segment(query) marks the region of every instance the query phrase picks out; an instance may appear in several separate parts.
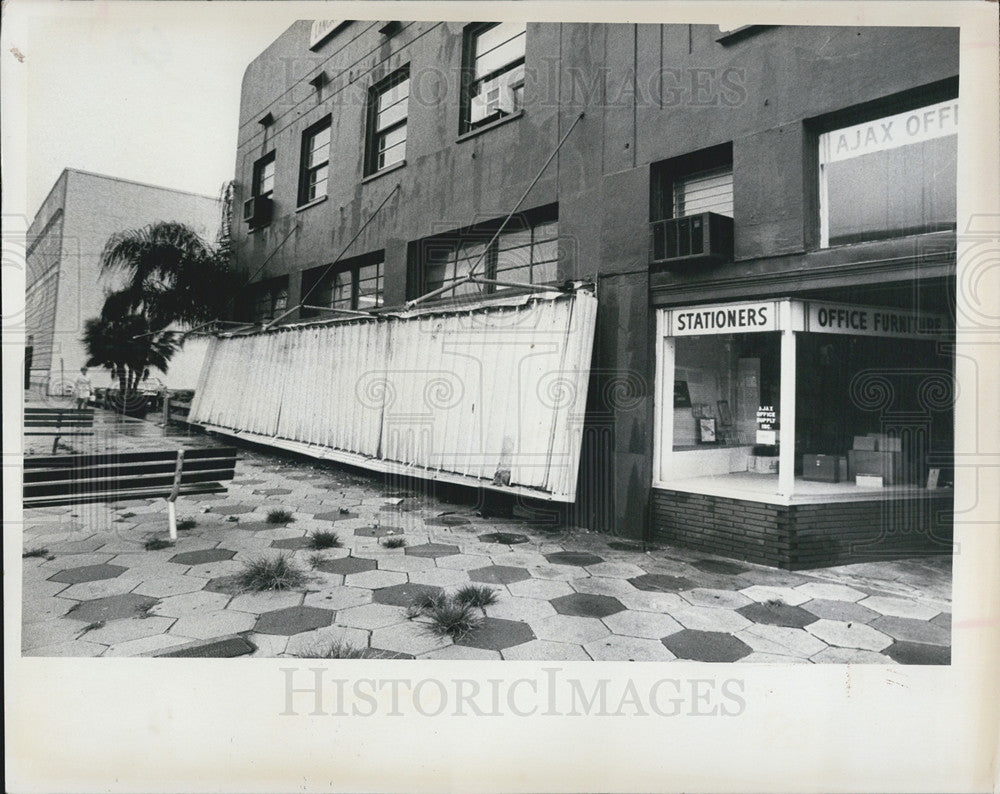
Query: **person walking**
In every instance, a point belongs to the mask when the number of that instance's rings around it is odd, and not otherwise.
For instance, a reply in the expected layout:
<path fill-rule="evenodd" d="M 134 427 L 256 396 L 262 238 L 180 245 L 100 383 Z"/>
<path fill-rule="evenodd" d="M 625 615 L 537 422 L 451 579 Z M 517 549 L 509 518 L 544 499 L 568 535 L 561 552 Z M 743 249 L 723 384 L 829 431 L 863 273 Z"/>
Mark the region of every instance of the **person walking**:
<path fill-rule="evenodd" d="M 80 374 L 76 379 L 74 385 L 74 395 L 76 399 L 76 408 L 81 409 L 86 408 L 93 389 L 91 381 L 87 374 L 87 367 L 81 367 Z"/>

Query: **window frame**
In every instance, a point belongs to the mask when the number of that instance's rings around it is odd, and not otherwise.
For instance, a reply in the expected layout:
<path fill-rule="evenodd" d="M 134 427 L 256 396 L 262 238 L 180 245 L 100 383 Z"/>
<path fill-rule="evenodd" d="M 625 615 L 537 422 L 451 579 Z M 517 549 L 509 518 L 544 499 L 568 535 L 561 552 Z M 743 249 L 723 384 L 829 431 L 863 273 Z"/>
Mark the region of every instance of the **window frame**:
<path fill-rule="evenodd" d="M 446 266 L 470 259 L 458 256 L 464 247 L 482 245 L 487 247 L 477 272 L 484 279 L 510 281 L 509 270 L 523 271 L 524 268 L 510 268 L 498 274 L 497 269 L 501 243 L 504 234 L 527 231 L 532 233 L 527 247 L 533 256 L 527 266 L 528 278 L 527 284 L 550 284 L 558 281 L 560 238 L 558 228 L 558 204 L 551 204 L 513 216 L 497 240 L 493 240 L 503 220 L 497 219 L 453 231 L 424 238 L 417 243 L 415 252 L 416 266 L 411 270 L 415 292 L 411 289 L 411 299 L 432 291 L 427 281 L 429 260 L 437 252 L 450 251 L 449 256 L 443 261 Z M 555 259 L 533 262 L 536 246 L 554 242 L 556 251 Z M 555 277 L 549 280 L 534 281 L 536 267 L 555 263 Z M 535 239 L 536 230 L 552 223 L 556 224 L 555 236 L 540 240 Z M 491 284 L 477 286 L 477 295 L 491 295 L 508 287 Z M 462 277 L 457 275 L 453 278 L 446 278 L 434 289 L 446 286 Z M 452 291 L 440 299 L 460 298 L 463 294 Z M 478 255 L 470 260 L 474 265 Z"/>
<path fill-rule="evenodd" d="M 677 184 L 686 179 L 709 171 L 727 169 L 733 175 L 733 186 L 735 194 L 735 174 L 733 154 L 733 143 L 731 141 L 665 160 L 652 163 L 650 167 L 650 215 L 649 219 L 651 223 L 683 217 L 675 213 L 675 197 Z M 733 215 L 735 221 L 736 208 L 734 202 Z"/>
<path fill-rule="evenodd" d="M 302 207 L 325 198 L 328 194 L 330 174 L 330 152 L 332 145 L 332 115 L 327 115 L 305 129 L 302 134 L 300 160 L 298 194 L 297 206 Z M 309 165 L 309 155 L 315 150 L 312 145 L 313 140 L 324 131 L 329 131 L 330 137 L 326 145 L 326 160 L 316 164 Z M 321 195 L 309 196 L 311 174 L 323 168 L 327 170 L 324 191 Z"/>
<path fill-rule="evenodd" d="M 386 170 L 404 166 L 406 162 L 405 152 L 408 139 L 409 101 L 409 86 L 407 90 L 405 113 L 402 118 L 393 122 L 383 129 L 377 129 L 376 125 L 379 112 L 378 102 L 381 97 L 404 82 L 409 82 L 410 76 L 409 63 L 393 72 L 369 88 L 368 97 L 365 144 L 364 177 L 372 176 Z M 379 143 L 382 138 L 400 129 L 404 131 L 402 143 L 404 154 L 400 160 L 378 167 Z"/>
<path fill-rule="evenodd" d="M 287 275 L 262 280 L 249 285 L 251 290 L 248 306 L 247 319 L 254 324 L 269 322 L 286 309 L 289 296 L 289 279 Z M 258 307 L 262 306 L 265 302 L 269 305 L 265 316 L 258 316 Z M 278 304 L 283 292 L 284 302 L 279 308 Z"/>
<path fill-rule="evenodd" d="M 272 150 L 254 162 L 252 172 L 252 183 L 251 196 L 254 198 L 273 198 L 274 188 L 274 182 L 276 175 L 276 150 Z M 261 190 L 264 171 L 268 166 L 272 166 L 271 181 L 271 186 L 269 190 Z"/>
<path fill-rule="evenodd" d="M 307 303 L 311 306 L 323 306 L 316 298 L 325 290 L 316 287 L 325 279 L 330 279 L 331 297 L 332 295 L 332 279 L 338 275 L 350 273 L 350 305 L 336 307 L 353 311 L 372 310 L 382 308 L 385 304 L 385 284 L 386 276 L 384 251 L 376 251 L 343 261 L 327 273 L 329 264 L 311 268 L 303 272 L 303 280 L 302 295 L 314 290 Z M 377 294 L 377 305 L 369 307 L 360 308 L 360 270 L 372 266 L 377 267 L 376 276 L 376 283 L 379 287 Z M 299 314 L 303 319 L 320 317 L 324 314 L 319 310 L 302 307 Z M 328 303 L 325 308 L 335 308 Z M 311 275 L 315 273 L 315 281 Z"/>
<path fill-rule="evenodd" d="M 477 57 L 477 43 L 480 36 L 504 23 L 500 22 L 476 22 L 468 24 L 463 31 L 462 70 L 460 100 L 460 115 L 459 136 L 467 135 L 501 120 L 505 117 L 496 113 L 475 121 L 471 119 L 473 93 L 477 85 L 495 79 L 519 67 L 523 68 L 526 62 L 527 46 L 527 24 L 522 35 L 525 43 L 524 52 L 518 57 L 495 69 L 491 72 L 478 78 L 475 74 L 475 64 Z M 522 104 L 511 111 L 510 116 L 514 117 L 523 111 L 523 95 Z M 523 78 L 519 87 L 523 90 Z"/>

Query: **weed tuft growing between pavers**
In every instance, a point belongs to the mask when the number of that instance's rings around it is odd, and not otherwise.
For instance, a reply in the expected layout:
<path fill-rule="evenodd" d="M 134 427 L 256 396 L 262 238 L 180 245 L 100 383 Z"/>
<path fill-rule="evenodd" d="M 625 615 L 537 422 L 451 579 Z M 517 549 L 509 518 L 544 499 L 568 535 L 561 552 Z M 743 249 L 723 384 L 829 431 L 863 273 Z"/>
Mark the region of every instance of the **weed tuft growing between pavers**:
<path fill-rule="evenodd" d="M 305 581 L 305 573 L 297 567 L 288 555 L 282 554 L 273 558 L 259 558 L 246 563 L 243 570 L 237 576 L 236 582 L 243 590 L 252 591 L 287 590 L 300 586 Z"/>
<path fill-rule="evenodd" d="M 156 551 L 172 547 L 173 543 L 167 540 L 160 538 L 151 538 L 144 543 L 144 548 L 148 551 Z"/>
<path fill-rule="evenodd" d="M 23 551 L 22 558 L 30 558 L 43 557 L 47 557 L 49 553 L 47 548 L 36 548 L 34 549 Z"/>
<path fill-rule="evenodd" d="M 405 538 L 398 536 L 391 536 L 384 539 L 381 543 L 382 546 L 390 549 L 401 548 L 406 546 L 406 542 Z"/>
<path fill-rule="evenodd" d="M 313 533 L 309 536 L 309 547 L 315 550 L 319 550 L 342 547 L 342 543 L 337 533 L 329 530 L 321 530 Z"/>
<path fill-rule="evenodd" d="M 318 644 L 293 655 L 299 658 L 334 659 L 360 659 L 383 658 L 385 654 L 367 647 L 362 648 L 354 646 L 342 640 L 337 640 L 326 646 Z"/>
<path fill-rule="evenodd" d="M 291 512 L 287 510 L 278 508 L 279 509 L 272 509 L 267 516 L 267 522 L 271 524 L 285 524 L 294 522 L 295 518 Z"/>
<path fill-rule="evenodd" d="M 498 596 L 496 590 L 484 585 L 468 584 L 461 587 L 454 595 L 455 601 L 474 607 L 481 608 L 491 604 L 496 603 Z"/>
<path fill-rule="evenodd" d="M 197 526 L 197 520 L 192 517 L 185 517 L 177 521 L 177 529 L 180 531 L 185 531 L 193 529 Z"/>

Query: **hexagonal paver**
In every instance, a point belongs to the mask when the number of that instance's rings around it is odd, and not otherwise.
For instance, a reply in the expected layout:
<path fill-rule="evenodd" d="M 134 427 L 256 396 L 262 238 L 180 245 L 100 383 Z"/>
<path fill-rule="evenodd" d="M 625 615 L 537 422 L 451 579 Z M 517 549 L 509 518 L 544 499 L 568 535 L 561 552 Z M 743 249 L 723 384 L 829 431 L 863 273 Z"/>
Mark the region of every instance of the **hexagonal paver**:
<path fill-rule="evenodd" d="M 228 594 L 202 591 L 179 595 L 165 598 L 151 608 L 150 613 L 157 615 L 178 618 L 186 616 L 223 610 L 231 599 Z"/>
<path fill-rule="evenodd" d="M 501 653 L 497 651 L 487 650 L 469 646 L 450 645 L 440 649 L 430 651 L 421 655 L 420 659 L 439 660 L 460 660 L 465 661 L 498 660 L 502 659 Z"/>
<path fill-rule="evenodd" d="M 373 589 L 383 588 L 407 582 L 407 574 L 401 572 L 377 570 L 370 570 L 345 576 L 345 584 L 349 586 Z"/>
<path fill-rule="evenodd" d="M 222 609 L 193 615 L 186 615 L 178 619 L 169 629 L 169 633 L 173 635 L 205 640 L 217 638 L 221 636 L 235 634 L 252 629 L 256 618 L 251 614 Z"/>
<path fill-rule="evenodd" d="M 270 545 L 271 548 L 290 550 L 299 550 L 311 547 L 312 542 L 309 537 L 304 536 L 302 537 L 296 537 L 277 540 L 273 540 Z"/>
<path fill-rule="evenodd" d="M 544 555 L 548 562 L 557 565 L 570 565 L 582 567 L 598 564 L 604 562 L 604 559 L 594 554 L 586 552 L 561 551 Z"/>
<path fill-rule="evenodd" d="M 692 566 L 704 572 L 723 575 L 736 575 L 747 572 L 749 568 L 729 561 L 702 559 L 691 563 Z"/>
<path fill-rule="evenodd" d="M 634 587 L 640 590 L 666 592 L 675 592 L 689 590 L 695 587 L 695 582 L 682 576 L 676 576 L 664 574 L 645 574 L 628 580 Z"/>
<path fill-rule="evenodd" d="M 592 565 L 586 566 L 586 570 L 591 576 L 615 578 L 623 580 L 643 575 L 646 572 L 641 568 L 630 563 L 616 562 L 602 562 Z"/>
<path fill-rule="evenodd" d="M 175 621 L 171 618 L 165 617 L 144 617 L 110 621 L 97 629 L 89 631 L 82 637 L 88 641 L 110 645 L 144 638 L 165 633 Z"/>
<path fill-rule="evenodd" d="M 169 562 L 185 565 L 195 565 L 232 559 L 237 553 L 230 550 L 218 548 L 219 549 L 205 549 L 177 554 L 170 558 Z"/>
<path fill-rule="evenodd" d="M 358 517 L 357 513 L 350 512 L 342 513 L 338 511 L 334 511 L 332 512 L 325 512 L 314 514 L 314 518 L 317 520 L 334 522 L 344 520 L 353 519 Z"/>
<path fill-rule="evenodd" d="M 480 569 L 491 564 L 491 560 L 488 556 L 477 554 L 463 554 L 451 555 L 438 559 L 436 564 L 439 568 L 471 571 L 476 569 Z"/>
<path fill-rule="evenodd" d="M 509 545 L 515 545 L 529 542 L 529 538 L 525 535 L 517 533 L 500 532 L 484 533 L 478 536 L 479 540 L 484 543 L 491 543 Z"/>
<path fill-rule="evenodd" d="M 337 624 L 355 628 L 368 630 L 380 628 L 397 624 L 406 620 L 406 612 L 398 606 L 374 603 L 370 603 L 338 611 Z"/>
<path fill-rule="evenodd" d="M 673 613 L 675 609 L 691 609 L 690 605 L 677 594 L 657 591 L 645 591 L 633 589 L 630 593 L 623 592 L 615 596 L 630 610 Z"/>
<path fill-rule="evenodd" d="M 621 636 L 614 635 L 587 643 L 582 648 L 596 661 L 671 661 L 676 657 L 658 639 L 647 639 L 630 636 Z"/>
<path fill-rule="evenodd" d="M 572 593 L 574 594 L 559 597 L 551 600 L 551 604 L 559 614 L 583 617 L 603 618 L 625 610 L 624 605 L 615 598 L 607 596 L 582 593 Z"/>
<path fill-rule="evenodd" d="M 530 598 L 508 597 L 501 597 L 498 602 L 485 607 L 484 611 L 487 616 L 528 622 L 537 620 L 557 614 L 551 603 L 545 600 Z"/>
<path fill-rule="evenodd" d="M 507 589 L 515 597 L 539 599 L 549 599 L 570 594 L 575 591 L 566 582 L 534 579 L 528 579 L 508 584 Z"/>
<path fill-rule="evenodd" d="M 714 607 L 729 609 L 737 609 L 750 603 L 750 599 L 739 592 L 733 591 L 709 588 L 695 588 L 680 593 L 681 597 L 695 606 Z"/>
<path fill-rule="evenodd" d="M 923 665 L 947 665 L 951 663 L 951 652 L 949 647 L 937 645 L 900 641 L 895 641 L 883 653 L 900 664 Z"/>
<path fill-rule="evenodd" d="M 468 571 L 469 580 L 479 582 L 504 585 L 515 582 L 530 579 L 531 575 L 526 569 L 512 566 L 491 565 Z"/>
<path fill-rule="evenodd" d="M 434 543 L 419 544 L 421 545 L 410 546 L 405 548 L 405 554 L 409 556 L 435 558 L 460 554 L 461 551 L 457 545 Z"/>
<path fill-rule="evenodd" d="M 135 617 L 145 614 L 157 603 L 157 599 L 128 593 L 121 595 L 117 595 L 81 602 L 78 606 L 67 613 L 67 617 L 87 623 L 115 620 Z"/>
<path fill-rule="evenodd" d="M 556 564 L 551 565 L 550 564 L 531 566 L 531 571 L 532 575 L 535 579 L 555 581 L 567 581 L 579 578 L 587 575 L 583 569 L 579 567 Z"/>
<path fill-rule="evenodd" d="M 591 657 L 584 650 L 581 644 L 546 640 L 533 640 L 501 651 L 504 660 L 525 661 L 590 661 Z"/>
<path fill-rule="evenodd" d="M 800 628 L 769 625 L 752 625 L 737 633 L 736 636 L 750 646 L 754 652 L 773 655 L 788 656 L 806 659 L 823 650 L 826 646 L 824 642 Z"/>
<path fill-rule="evenodd" d="M 410 572 L 426 571 L 435 568 L 435 560 L 429 558 L 413 557 L 408 557 L 402 554 L 387 554 L 379 558 L 378 562 L 380 570 L 385 570 L 411 573 Z"/>
<path fill-rule="evenodd" d="M 254 631 L 265 634 L 292 635 L 331 625 L 335 614 L 332 610 L 303 606 L 295 606 L 264 613 L 257 620 L 254 626 Z"/>
<path fill-rule="evenodd" d="M 735 610 L 742 615 L 755 623 L 777 626 L 801 628 L 817 620 L 817 616 L 800 607 L 774 603 L 754 603 Z"/>
<path fill-rule="evenodd" d="M 752 650 L 747 644 L 728 633 L 691 630 L 683 630 L 662 639 L 663 645 L 678 658 L 706 662 L 734 662 L 750 654 Z"/>
<path fill-rule="evenodd" d="M 118 577 L 128 569 L 117 565 L 99 564 L 67 569 L 48 577 L 48 581 L 69 584 L 77 584 L 114 578 Z"/>
<path fill-rule="evenodd" d="M 535 621 L 531 621 L 530 625 L 539 639 L 581 644 L 610 635 L 610 631 L 599 619 L 558 614 L 550 617 Z"/>
<path fill-rule="evenodd" d="M 402 528 L 394 526 L 370 526 L 359 528 L 354 530 L 354 535 L 360 537 L 372 537 L 379 538 L 389 536 L 405 534 Z"/>
<path fill-rule="evenodd" d="M 860 605 L 885 615 L 896 617 L 929 620 L 941 612 L 939 608 L 900 598 L 880 596 L 871 596 L 859 602 Z"/>
<path fill-rule="evenodd" d="M 751 625 L 751 621 L 734 610 L 711 607 L 698 607 L 688 606 L 671 610 L 670 615 L 687 629 L 709 632 L 727 632 L 734 633 Z"/>
<path fill-rule="evenodd" d="M 867 623 L 879 616 L 879 613 L 849 601 L 839 601 L 823 599 L 813 599 L 803 604 L 801 608 L 821 618 L 837 621 Z"/>
<path fill-rule="evenodd" d="M 439 596 L 444 591 L 440 587 L 409 582 L 382 588 L 375 590 L 373 594 L 373 601 L 376 603 L 401 607 L 407 607 L 417 598 L 426 596 L 433 597 Z"/>
<path fill-rule="evenodd" d="M 943 627 L 927 621 L 887 616 L 881 616 L 872 621 L 869 625 L 899 641 L 940 646 L 947 646 L 950 642 L 950 628 Z"/>
<path fill-rule="evenodd" d="M 805 627 L 807 631 L 830 645 L 865 650 L 880 651 L 892 644 L 892 639 L 883 633 L 862 624 L 822 619 Z"/>
<path fill-rule="evenodd" d="M 486 617 L 479 626 L 468 632 L 455 641 L 456 645 L 472 647 L 483 649 L 500 651 L 535 639 L 535 635 L 528 624 L 523 622 L 492 617 Z"/>
<path fill-rule="evenodd" d="M 412 571 L 408 574 L 409 582 L 446 587 L 458 586 L 470 582 L 467 572 L 462 570 L 454 570 L 434 568 L 433 569 Z"/>
<path fill-rule="evenodd" d="M 822 582 L 810 582 L 795 587 L 794 590 L 812 599 L 826 599 L 836 601 L 842 601 L 855 602 L 866 597 L 866 593 L 844 585 Z"/>
<path fill-rule="evenodd" d="M 442 516 L 425 519 L 424 524 L 427 526 L 458 526 L 467 525 L 471 523 L 469 519 L 462 516 L 454 515 L 444 515 Z"/>
<path fill-rule="evenodd" d="M 337 610 L 341 610 L 370 603 L 374 592 L 368 589 L 343 586 L 338 586 L 331 589 L 306 594 L 303 604 L 307 606 L 313 606 Z"/>
<path fill-rule="evenodd" d="M 349 557 L 342 557 L 342 558 L 331 560 L 325 560 L 315 566 L 315 569 L 327 573 L 345 575 L 359 573 L 377 569 L 377 561 L 365 558 Z"/>
<path fill-rule="evenodd" d="M 338 645 L 345 646 L 355 649 L 366 649 L 368 644 L 368 635 L 366 631 L 359 629 L 335 625 L 297 634 L 289 639 L 283 653 L 292 656 L 303 656 L 313 658 L 324 658 L 330 651 L 332 646 Z"/>
<path fill-rule="evenodd" d="M 209 508 L 209 512 L 224 515 L 238 515 L 252 512 L 256 509 L 256 505 L 242 504 L 234 505 L 214 505 Z"/>
<path fill-rule="evenodd" d="M 628 581 L 595 576 L 586 578 L 574 579 L 570 583 L 574 590 L 578 592 L 619 598 L 623 596 L 640 592 L 635 589 Z"/>
<path fill-rule="evenodd" d="M 658 613 L 633 611 L 629 610 L 604 617 L 603 622 L 614 634 L 632 637 L 657 640 L 683 629 L 681 625 L 668 615 Z"/>
<path fill-rule="evenodd" d="M 237 574 L 233 574 L 211 579 L 207 582 L 203 589 L 208 592 L 218 593 L 222 593 L 230 595 L 235 595 L 242 592 L 243 588 L 239 581 L 241 575 Z"/>
<path fill-rule="evenodd" d="M 809 658 L 812 663 L 841 664 L 874 664 L 891 665 L 895 663 L 890 657 L 881 653 L 864 650 L 833 647 L 828 647 Z"/>
<path fill-rule="evenodd" d="M 443 638 L 428 630 L 427 625 L 417 622 L 406 621 L 383 628 L 373 629 L 370 644 L 371 648 L 399 653 L 417 655 L 444 648 L 452 644 L 450 638 Z"/>
<path fill-rule="evenodd" d="M 292 493 L 291 489 L 281 488 L 267 488 L 265 489 L 255 489 L 252 494 L 259 495 L 269 496 L 284 495 Z"/>
<path fill-rule="evenodd" d="M 162 598 L 200 591 L 207 583 L 207 579 L 184 575 L 175 575 L 173 576 L 159 576 L 145 581 L 133 590 L 134 593 L 158 598 Z"/>
<path fill-rule="evenodd" d="M 796 589 L 784 587 L 754 585 L 738 591 L 748 598 L 759 603 L 778 602 L 792 606 L 796 606 L 810 600 L 810 596 Z"/>
<path fill-rule="evenodd" d="M 303 600 L 302 592 L 286 591 L 264 591 L 243 593 L 234 597 L 226 608 L 259 615 L 265 613 L 285 608 L 298 606 Z"/>

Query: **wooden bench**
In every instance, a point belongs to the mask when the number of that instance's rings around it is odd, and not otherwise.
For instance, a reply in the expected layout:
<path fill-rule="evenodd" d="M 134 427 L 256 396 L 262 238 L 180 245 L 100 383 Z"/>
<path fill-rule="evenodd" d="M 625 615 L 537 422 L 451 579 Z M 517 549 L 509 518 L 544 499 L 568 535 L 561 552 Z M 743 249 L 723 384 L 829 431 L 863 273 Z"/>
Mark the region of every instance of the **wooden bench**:
<path fill-rule="evenodd" d="M 92 429 L 94 422 L 94 409 L 51 408 L 25 407 L 24 422 L 24 432 L 25 436 L 54 435 L 52 454 L 57 453 L 59 438 L 65 435 L 80 436 L 93 435 Z"/>
<path fill-rule="evenodd" d="M 233 480 L 237 450 L 232 447 L 218 447 L 126 453 L 110 453 L 29 457 L 24 459 L 24 507 L 43 507 L 109 501 L 163 497 L 167 500 L 170 538 L 177 538 L 175 501 L 179 495 L 226 492 L 221 482 Z"/>

